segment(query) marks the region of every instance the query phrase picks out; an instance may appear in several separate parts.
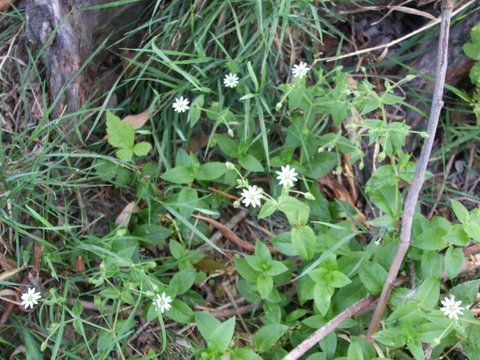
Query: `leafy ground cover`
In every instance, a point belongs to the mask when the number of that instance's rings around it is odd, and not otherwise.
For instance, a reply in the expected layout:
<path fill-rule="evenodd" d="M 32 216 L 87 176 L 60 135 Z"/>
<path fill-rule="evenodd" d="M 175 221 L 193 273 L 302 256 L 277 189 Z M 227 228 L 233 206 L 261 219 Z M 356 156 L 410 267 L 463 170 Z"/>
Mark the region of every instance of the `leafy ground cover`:
<path fill-rule="evenodd" d="M 403 115 L 406 108 L 423 113 L 408 101 L 417 90 L 411 83 L 422 74 L 399 75 L 400 69 L 409 67 L 415 45 L 438 38 L 435 26 L 400 44 L 390 55 L 376 63 L 372 55 L 343 62 L 319 60 L 344 51 L 344 44 L 352 43 L 345 21 L 350 19 L 324 1 L 178 1 L 156 2 L 148 19 L 123 37 L 140 36 L 138 46 L 120 50 L 120 75 L 111 91 L 97 95 L 76 113 L 54 117 L 40 58 L 24 42 L 25 20 L 21 7 L 2 14 L 1 110 L 2 130 L 0 203 L 1 249 L 1 356 L 6 358 L 51 359 L 281 359 L 323 325 L 360 300 L 371 299 L 381 291 L 398 242 L 404 198 L 412 180 L 424 130 L 411 127 Z M 364 337 L 372 314 L 368 311 L 347 320 L 304 355 L 304 359 L 391 359 L 478 358 L 480 330 L 477 301 L 479 282 L 475 275 L 480 229 L 478 202 L 478 63 L 471 68 L 469 85 L 450 88 L 426 183 L 414 219 L 412 243 L 380 329 L 370 341 Z M 463 52 L 475 61 L 480 61 L 480 27 L 474 27 Z M 404 150 L 408 138 L 416 138 L 414 152 Z M 455 19 L 471 16 L 478 9 L 468 8 Z"/>

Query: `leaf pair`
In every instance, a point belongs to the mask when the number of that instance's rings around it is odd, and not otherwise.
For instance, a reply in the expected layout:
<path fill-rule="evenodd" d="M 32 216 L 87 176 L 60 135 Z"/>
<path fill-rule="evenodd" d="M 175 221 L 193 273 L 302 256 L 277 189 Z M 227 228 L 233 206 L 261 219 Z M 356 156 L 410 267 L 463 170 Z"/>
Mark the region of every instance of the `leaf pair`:
<path fill-rule="evenodd" d="M 108 141 L 113 147 L 117 148 L 116 155 L 120 160 L 128 161 L 132 159 L 133 155 L 140 156 L 144 156 L 148 154 L 152 147 L 150 143 L 144 141 L 135 144 L 135 129 L 131 124 L 123 121 L 111 112 L 107 112 L 107 127 Z"/>

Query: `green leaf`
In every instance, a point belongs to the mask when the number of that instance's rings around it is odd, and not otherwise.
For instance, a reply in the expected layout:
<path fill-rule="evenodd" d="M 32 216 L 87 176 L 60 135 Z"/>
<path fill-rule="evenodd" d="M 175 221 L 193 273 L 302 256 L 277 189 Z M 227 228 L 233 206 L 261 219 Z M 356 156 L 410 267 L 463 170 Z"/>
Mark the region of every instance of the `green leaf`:
<path fill-rule="evenodd" d="M 310 227 L 306 225 L 294 227 L 291 230 L 291 238 L 294 248 L 299 255 L 303 260 L 310 260 L 315 253 L 316 245 L 316 239 L 315 235 L 313 231 Z"/>
<path fill-rule="evenodd" d="M 439 277 L 442 271 L 442 257 L 438 252 L 434 251 L 424 251 L 421 258 L 421 266 L 423 277 L 427 278 L 428 277 Z"/>
<path fill-rule="evenodd" d="M 197 123 L 200 118 L 201 114 L 201 110 L 204 104 L 204 95 L 199 95 L 199 96 L 195 98 L 192 102 L 190 109 L 188 113 L 188 120 L 190 124 L 192 127 Z"/>
<path fill-rule="evenodd" d="M 351 281 L 346 275 L 339 271 L 333 271 L 329 272 L 329 285 L 335 288 L 341 288 L 351 283 Z"/>
<path fill-rule="evenodd" d="M 177 260 L 181 258 L 185 255 L 185 250 L 183 246 L 177 241 L 175 240 L 171 240 L 169 243 L 169 249 L 172 256 Z"/>
<path fill-rule="evenodd" d="M 334 292 L 333 287 L 325 286 L 321 283 L 316 283 L 313 290 L 314 300 L 315 305 L 318 310 L 322 315 L 326 315 L 330 307 L 331 302 L 331 298 Z"/>
<path fill-rule="evenodd" d="M 415 298 L 419 303 L 421 305 L 425 308 L 429 309 L 433 309 L 437 304 L 439 300 L 440 294 L 440 280 L 437 278 L 427 278 L 420 286 L 415 296 Z"/>
<path fill-rule="evenodd" d="M 121 294 L 120 293 L 118 290 L 111 287 L 108 287 L 104 289 L 98 294 L 103 297 L 107 299 L 115 299 L 119 298 Z"/>
<path fill-rule="evenodd" d="M 469 305 L 473 304 L 476 300 L 479 289 L 480 283 L 480 279 L 475 280 L 467 281 L 455 286 L 451 289 L 448 293 L 454 295 L 456 299 L 462 301 L 463 305 Z"/>
<path fill-rule="evenodd" d="M 284 213 L 287 217 L 290 224 L 293 225 L 302 225 L 307 223 L 310 211 L 309 207 L 301 201 L 297 199 L 287 195 L 288 196 L 283 196 L 279 198 L 278 209 Z"/>
<path fill-rule="evenodd" d="M 135 227 L 134 234 L 140 238 L 142 243 L 149 245 L 160 245 L 172 234 L 172 230 L 160 225 L 154 224 L 150 224 L 146 223 Z"/>
<path fill-rule="evenodd" d="M 419 340 L 415 339 L 417 340 L 407 341 L 407 347 L 410 352 L 411 352 L 415 359 L 416 360 L 424 360 L 425 358 L 423 349 L 422 344 Z"/>
<path fill-rule="evenodd" d="M 230 355 L 230 360 L 262 360 L 262 358 L 253 351 L 254 350 L 243 348 L 236 348 Z"/>
<path fill-rule="evenodd" d="M 418 236 L 414 238 L 412 245 L 420 249 L 427 250 L 441 250 L 447 247 L 448 245 L 447 241 L 443 238 L 447 232 L 445 229 L 438 227 L 429 227 Z"/>
<path fill-rule="evenodd" d="M 464 228 L 469 226 L 468 222 L 467 224 L 463 225 L 464 224 L 455 224 L 450 227 L 447 233 L 444 237 L 444 238 L 449 244 L 454 245 L 461 246 L 465 246 L 470 242 L 470 238 L 468 234 L 465 232 Z"/>
<path fill-rule="evenodd" d="M 140 142 L 134 145 L 133 150 L 136 156 L 145 156 L 149 153 L 152 148 L 152 145 L 148 142 L 143 141 L 145 142 Z"/>
<path fill-rule="evenodd" d="M 271 257 L 270 251 L 266 244 L 261 241 L 257 241 L 255 247 L 255 255 L 264 261 L 270 262 L 272 258 Z"/>
<path fill-rule="evenodd" d="M 291 236 L 290 232 L 285 232 L 275 236 L 270 239 L 271 243 L 277 248 L 279 252 L 285 255 L 290 256 L 298 256 L 298 254 L 294 248 L 292 243 L 291 240 Z"/>
<path fill-rule="evenodd" d="M 377 332 L 373 337 L 380 343 L 389 347 L 396 348 L 397 348 L 401 347 L 405 345 L 405 341 L 401 330 L 397 328 L 388 328 L 388 329 Z"/>
<path fill-rule="evenodd" d="M 319 344 L 321 349 L 325 354 L 328 359 L 334 358 L 334 355 L 336 351 L 337 347 L 337 335 L 334 331 L 321 340 Z M 318 322 L 317 321 L 317 326 L 314 328 L 317 329 L 320 327 Z"/>
<path fill-rule="evenodd" d="M 176 203 L 179 209 L 179 212 L 183 217 L 188 218 L 191 216 L 196 207 L 198 203 L 198 195 L 197 190 L 191 188 L 183 187 L 179 193 Z"/>
<path fill-rule="evenodd" d="M 273 201 L 269 199 L 263 204 L 258 216 L 259 219 L 262 219 L 268 217 L 274 213 L 277 209 L 277 204 L 273 202 Z"/>
<path fill-rule="evenodd" d="M 249 154 L 242 156 L 239 159 L 239 164 L 245 169 L 252 172 L 263 172 L 264 170 L 263 166 L 262 165 L 253 155 Z"/>
<path fill-rule="evenodd" d="M 25 347 L 25 354 L 27 359 L 35 360 L 39 360 L 43 359 L 43 357 L 40 351 L 40 349 L 37 342 L 33 336 L 32 336 L 28 330 L 23 330 L 23 343 Z"/>
<path fill-rule="evenodd" d="M 257 277 L 257 289 L 261 297 L 264 299 L 268 298 L 273 288 L 273 280 L 272 278 L 269 274 L 263 273 Z"/>
<path fill-rule="evenodd" d="M 480 85 L 480 62 L 476 62 L 470 70 L 470 72 L 469 76 L 473 84 L 477 86 Z"/>
<path fill-rule="evenodd" d="M 464 254 L 461 248 L 455 247 L 450 246 L 446 251 L 444 260 L 445 262 L 445 270 L 450 279 L 455 278 L 460 272 L 464 263 Z"/>
<path fill-rule="evenodd" d="M 363 351 L 362 347 L 358 339 L 353 339 L 355 340 L 352 340 L 348 348 L 347 356 L 347 360 L 364 360 Z"/>
<path fill-rule="evenodd" d="M 116 155 L 120 160 L 127 161 L 131 160 L 133 156 L 133 150 L 130 148 L 123 148 L 116 151 Z"/>
<path fill-rule="evenodd" d="M 361 115 L 363 115 L 373 111 L 381 106 L 381 99 L 376 96 L 372 96 L 364 105 L 364 106 L 361 112 Z"/>
<path fill-rule="evenodd" d="M 210 336 L 216 328 L 220 326 L 221 322 L 214 317 L 215 316 L 208 314 L 210 313 L 202 312 L 196 312 L 195 315 L 196 324 L 197 328 L 205 340 L 208 340 Z"/>
<path fill-rule="evenodd" d="M 194 314 L 191 308 L 185 303 L 177 299 L 174 299 L 171 304 L 173 306 L 166 313 L 167 316 L 174 321 L 180 323 L 189 323 L 193 322 L 194 318 Z"/>
<path fill-rule="evenodd" d="M 380 264 L 372 262 L 363 263 L 358 272 L 360 280 L 370 293 L 375 295 L 380 293 L 383 287 L 384 282 L 387 276 L 387 272 Z"/>
<path fill-rule="evenodd" d="M 190 183 L 194 181 L 194 177 L 193 173 L 190 168 L 188 168 L 184 166 L 177 166 L 166 171 L 161 177 L 163 179 L 172 183 L 179 184 L 185 184 Z"/>
<path fill-rule="evenodd" d="M 271 349 L 277 342 L 286 332 L 288 330 L 288 326 L 280 324 L 274 324 L 272 325 L 267 325 L 259 329 L 255 334 L 253 338 L 253 344 L 256 349 L 261 352 L 265 352 Z"/>
<path fill-rule="evenodd" d="M 113 146 L 119 148 L 126 148 L 130 149 L 134 146 L 134 141 L 135 131 L 132 125 L 124 122 L 118 117 L 111 112 L 108 111 L 106 115 L 107 132 L 108 136 L 108 142 Z"/>
<path fill-rule="evenodd" d="M 465 206 L 458 201 L 454 200 L 451 200 L 452 207 L 455 214 L 457 218 L 461 223 L 465 223 L 469 221 L 470 217 L 469 211 L 465 208 Z"/>
<path fill-rule="evenodd" d="M 264 271 L 263 267 L 265 263 L 262 259 L 256 256 L 250 255 L 248 255 L 244 257 L 244 258 L 250 267 L 257 271 L 262 272 Z"/>
<path fill-rule="evenodd" d="M 226 351 L 229 347 L 232 339 L 235 326 L 235 317 L 232 317 L 218 326 L 211 332 L 207 341 L 210 345 L 212 347 L 218 351 L 222 353 Z"/>
<path fill-rule="evenodd" d="M 225 164 L 220 162 L 210 162 L 200 166 L 195 176 L 196 180 L 207 181 L 217 179 L 225 174 L 226 171 L 228 170 Z"/>
<path fill-rule="evenodd" d="M 476 242 L 480 242 L 480 224 L 476 222 L 472 221 L 469 222 L 464 224 L 463 225 L 464 231 Z"/>
<path fill-rule="evenodd" d="M 266 272 L 272 276 L 276 276 L 285 272 L 288 271 L 288 267 L 281 262 L 279 261 L 272 261 L 270 264 L 270 269 L 266 270 L 268 271 Z"/>
<path fill-rule="evenodd" d="M 196 274 L 197 274 L 195 269 L 186 269 L 178 272 L 174 274 L 170 281 L 169 285 L 177 290 L 176 296 L 181 295 L 187 292 L 191 288 L 194 283 L 196 278 Z"/>
<path fill-rule="evenodd" d="M 257 277 L 259 273 L 252 268 L 247 262 L 245 258 L 235 258 L 234 261 L 236 270 L 247 282 L 252 283 L 256 283 L 257 279 Z"/>
<path fill-rule="evenodd" d="M 338 158 L 337 154 L 330 152 L 326 152 L 324 151 L 314 156 L 307 171 L 306 171 L 305 175 L 315 180 L 326 175 L 336 167 L 338 163 Z"/>
<path fill-rule="evenodd" d="M 220 134 L 219 133 L 216 137 L 217 143 L 223 153 L 229 157 L 234 158 L 238 158 L 239 156 L 239 152 L 238 148 L 239 146 L 237 142 L 228 136 Z"/>

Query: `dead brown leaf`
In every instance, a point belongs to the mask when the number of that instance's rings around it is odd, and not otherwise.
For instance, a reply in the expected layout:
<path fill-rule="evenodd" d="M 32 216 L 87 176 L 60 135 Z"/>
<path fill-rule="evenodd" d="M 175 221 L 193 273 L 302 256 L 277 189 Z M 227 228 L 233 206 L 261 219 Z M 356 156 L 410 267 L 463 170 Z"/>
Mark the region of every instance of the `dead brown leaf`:
<path fill-rule="evenodd" d="M 132 214 L 134 213 L 138 213 L 140 210 L 137 206 L 135 201 L 131 201 L 133 202 L 128 203 L 117 217 L 115 221 L 116 224 L 121 226 L 122 227 L 127 228 Z"/>
<path fill-rule="evenodd" d="M 5 255 L 1 254 L 0 255 L 0 266 L 1 266 L 3 270 L 7 271 L 12 270 L 16 268 L 16 262 L 13 260 L 6 257 Z"/>
<path fill-rule="evenodd" d="M 0 274 L 0 281 L 3 281 L 11 277 L 12 277 L 24 269 L 22 268 L 17 268 L 7 271 L 4 272 Z"/>
<path fill-rule="evenodd" d="M 0 0 L 0 11 L 7 11 L 10 7 L 10 5 L 16 0 Z"/>
<path fill-rule="evenodd" d="M 125 117 L 122 121 L 123 121 L 131 125 L 134 129 L 138 129 L 144 126 L 147 121 L 149 120 L 150 116 L 150 109 L 147 109 L 141 113 L 134 115 L 129 115 Z"/>
<path fill-rule="evenodd" d="M 333 197 L 339 200 L 344 201 L 350 204 L 356 210 L 357 214 L 356 219 L 365 225 L 367 220 L 364 214 L 356 207 L 356 203 L 352 195 L 342 183 L 332 174 L 329 174 L 319 179 L 318 178 L 318 183 L 323 186 L 329 189 L 333 195 Z"/>
<path fill-rule="evenodd" d="M 86 270 L 85 262 L 84 261 L 81 255 L 78 255 L 76 260 L 75 267 L 75 271 L 78 272 L 82 272 Z"/>

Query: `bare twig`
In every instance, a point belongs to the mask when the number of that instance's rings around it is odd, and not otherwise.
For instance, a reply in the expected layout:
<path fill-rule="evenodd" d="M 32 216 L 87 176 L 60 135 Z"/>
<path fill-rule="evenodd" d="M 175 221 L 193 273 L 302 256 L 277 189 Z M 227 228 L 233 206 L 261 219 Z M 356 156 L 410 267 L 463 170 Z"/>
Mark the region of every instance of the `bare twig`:
<path fill-rule="evenodd" d="M 377 298 L 374 296 L 367 296 L 345 310 L 316 331 L 284 357 L 283 360 L 295 360 L 300 358 L 305 353 L 326 336 L 336 329 L 340 325 L 346 320 L 352 317 L 360 314 L 366 311 L 373 303 Z"/>
<path fill-rule="evenodd" d="M 411 231 L 415 209 L 420 191 L 425 179 L 425 174 L 430 156 L 441 111 L 443 104 L 442 98 L 444 89 L 447 66 L 448 46 L 450 21 L 452 16 L 453 0 L 442 0 L 442 18 L 439 42 L 439 47 L 435 85 L 429 121 L 427 127 L 428 136 L 423 145 L 411 187 L 406 198 L 402 220 L 399 244 L 387 277 L 379 300 L 377 304 L 366 336 L 369 338 L 377 331 L 395 280 L 397 276 L 405 255 L 409 247 L 411 239 Z"/>
<path fill-rule="evenodd" d="M 228 221 L 224 226 L 229 229 L 231 230 L 247 217 L 248 213 L 245 211 L 241 210 Z M 210 239 L 212 243 L 217 244 L 223 236 L 222 232 L 218 230 L 217 231 L 217 232 L 213 234 L 211 238 Z M 205 243 L 198 248 L 198 250 L 202 252 L 206 252 L 212 249 L 211 245 L 207 243 Z"/>
<path fill-rule="evenodd" d="M 234 243 L 241 248 L 245 250 L 253 253 L 255 250 L 255 246 L 243 240 L 230 229 L 224 225 L 217 221 L 211 218 L 198 214 L 194 214 L 193 217 L 206 222 L 210 224 L 216 228 L 222 235 Z M 269 247 L 269 249 L 272 253 L 276 253 L 276 249 Z"/>
<path fill-rule="evenodd" d="M 361 314 L 368 310 L 378 297 L 372 295 L 368 295 L 346 309 L 334 318 L 328 322 L 316 331 L 309 337 L 292 350 L 292 351 L 283 358 L 283 360 L 295 360 L 302 356 L 306 352 L 325 337 L 332 332 L 346 320 L 350 318 Z M 405 283 L 408 279 L 408 277 L 402 277 L 394 281 L 394 286 L 399 286 Z"/>

